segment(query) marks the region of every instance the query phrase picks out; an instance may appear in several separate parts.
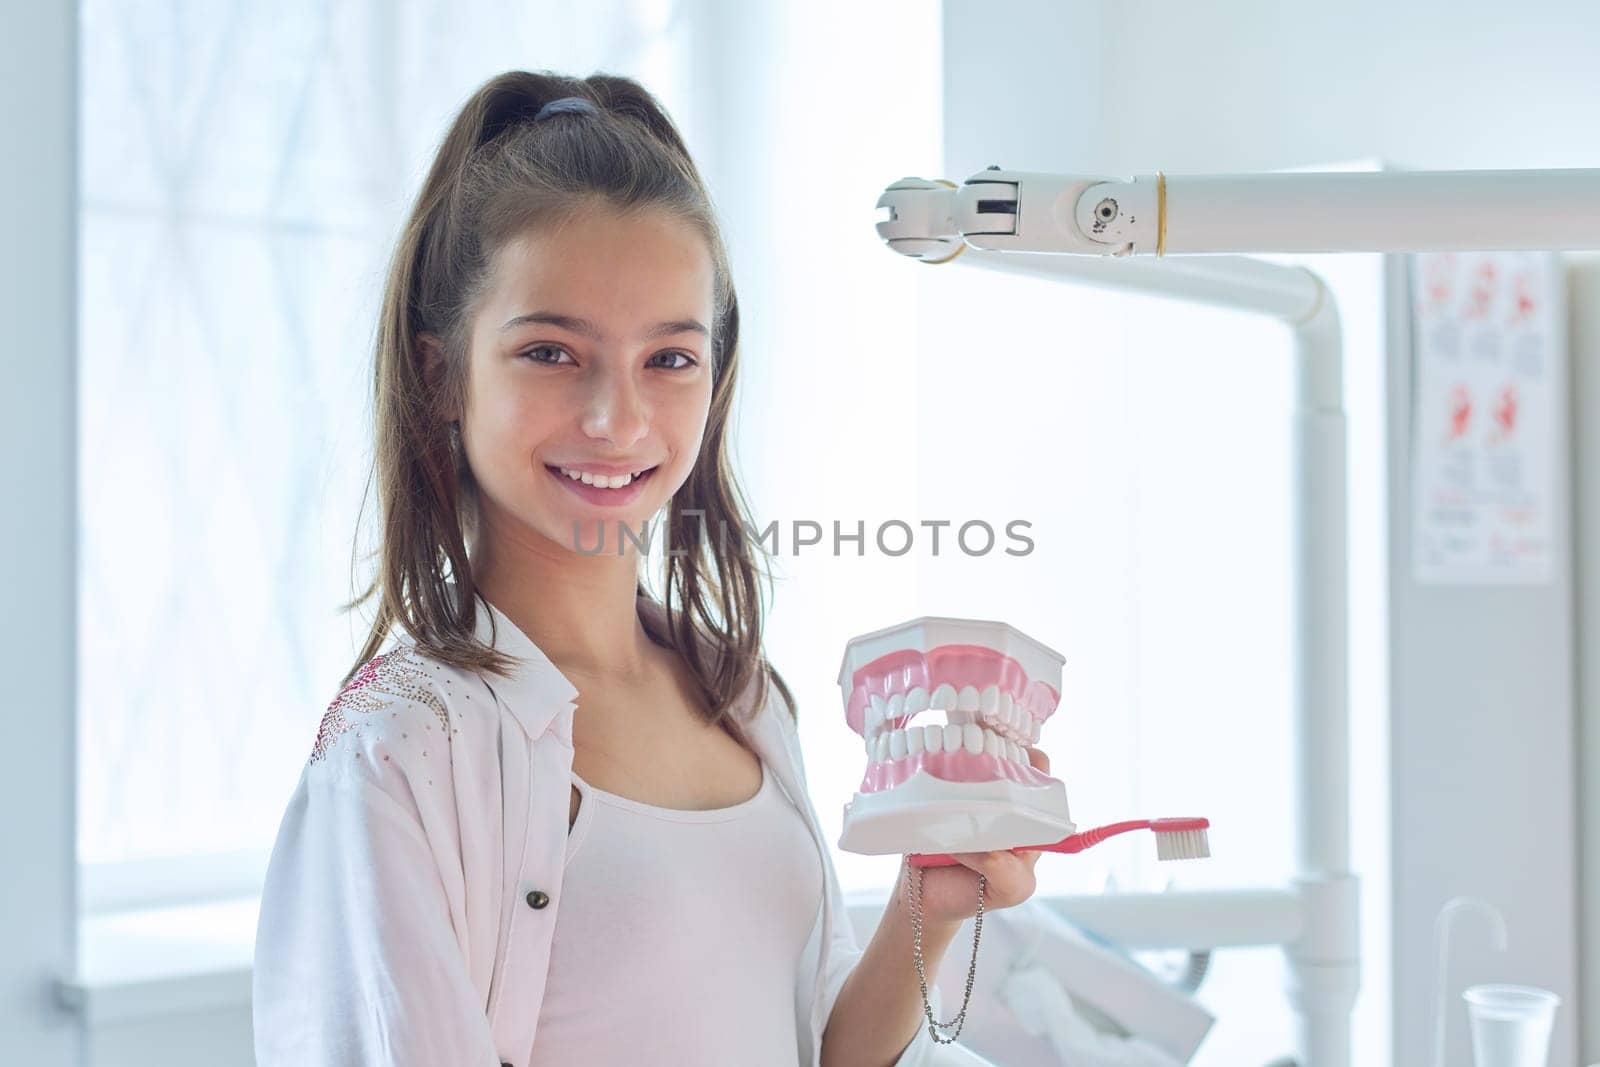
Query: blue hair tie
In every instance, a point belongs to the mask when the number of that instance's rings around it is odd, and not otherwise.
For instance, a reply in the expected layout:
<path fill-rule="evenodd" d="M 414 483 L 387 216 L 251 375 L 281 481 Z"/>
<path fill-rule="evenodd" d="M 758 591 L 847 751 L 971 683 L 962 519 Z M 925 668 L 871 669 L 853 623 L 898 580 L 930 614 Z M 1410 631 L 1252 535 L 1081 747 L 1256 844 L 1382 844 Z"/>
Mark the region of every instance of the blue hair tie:
<path fill-rule="evenodd" d="M 569 96 L 553 100 L 545 104 L 534 117 L 533 121 L 537 122 L 553 114 L 572 112 L 583 112 L 598 114 L 599 110 L 594 103 L 584 97 Z"/>

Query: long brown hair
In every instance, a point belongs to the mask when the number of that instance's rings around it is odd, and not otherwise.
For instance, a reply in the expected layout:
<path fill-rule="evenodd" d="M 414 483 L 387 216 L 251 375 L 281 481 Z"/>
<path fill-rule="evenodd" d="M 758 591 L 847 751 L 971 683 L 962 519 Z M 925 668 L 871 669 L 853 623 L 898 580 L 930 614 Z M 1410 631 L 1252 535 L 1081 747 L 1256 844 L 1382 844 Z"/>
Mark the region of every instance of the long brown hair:
<path fill-rule="evenodd" d="M 669 633 L 663 636 L 686 662 L 718 722 L 751 684 L 757 684 L 755 709 L 767 701 L 770 680 L 793 714 L 793 695 L 762 653 L 762 585 L 748 531 L 747 507 L 727 455 L 726 431 L 737 379 L 739 311 L 725 247 L 708 192 L 673 122 L 647 89 L 626 77 L 597 73 L 583 79 L 548 72 L 511 71 L 493 77 L 474 92 L 451 124 L 396 244 L 386 283 L 375 342 L 375 474 L 381 513 L 376 572 L 364 593 L 342 607 L 345 612 L 378 597 L 377 615 L 364 647 L 342 683 L 347 685 L 398 625 L 411 635 L 420 651 L 458 667 L 508 675 L 516 661 L 474 637 L 477 593 L 466 548 L 479 522 L 479 492 L 457 435 L 442 413 L 465 408 L 471 313 L 485 289 L 495 251 L 529 228 L 564 220 L 586 205 L 661 209 L 693 224 L 706 240 L 714 273 L 713 388 L 700 455 L 667 509 L 674 550 L 665 554 L 664 597 Z M 565 96 L 587 99 L 599 112 L 558 113 L 534 123 L 542 105 Z M 443 358 L 437 374 L 428 373 L 421 334 L 438 337 Z M 680 522 L 685 512 L 703 515 L 702 522 Z M 738 536 L 707 536 L 731 528 Z M 650 596 L 640 581 L 637 596 Z"/>

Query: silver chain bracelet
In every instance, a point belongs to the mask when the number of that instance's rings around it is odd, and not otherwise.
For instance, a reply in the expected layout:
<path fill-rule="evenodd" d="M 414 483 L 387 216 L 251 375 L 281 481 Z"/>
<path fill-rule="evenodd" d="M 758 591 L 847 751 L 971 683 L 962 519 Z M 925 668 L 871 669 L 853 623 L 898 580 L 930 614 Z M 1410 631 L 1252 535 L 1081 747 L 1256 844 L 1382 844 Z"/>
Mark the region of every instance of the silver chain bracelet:
<path fill-rule="evenodd" d="M 912 868 L 908 857 L 904 862 L 908 874 L 914 869 L 916 873 L 915 895 L 911 897 L 909 910 L 914 936 L 914 959 L 920 985 L 922 1001 L 930 1035 L 936 1044 L 953 1044 L 964 1025 L 975 978 L 975 969 L 983 919 L 986 877 L 979 873 L 978 898 L 972 952 L 961 1009 L 950 1022 L 940 1023 L 935 1020 L 929 999 L 922 947 L 922 899 L 923 867 Z M 955 1027 L 949 1038 L 942 1038 L 937 1030 Z"/>

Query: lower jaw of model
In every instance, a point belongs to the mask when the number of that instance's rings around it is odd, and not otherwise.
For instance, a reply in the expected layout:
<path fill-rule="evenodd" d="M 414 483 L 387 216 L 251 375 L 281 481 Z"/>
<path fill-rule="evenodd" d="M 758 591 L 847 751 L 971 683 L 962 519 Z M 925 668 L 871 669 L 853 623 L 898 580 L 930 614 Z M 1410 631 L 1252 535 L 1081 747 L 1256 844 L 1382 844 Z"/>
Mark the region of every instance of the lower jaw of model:
<path fill-rule="evenodd" d="M 864 737 L 869 763 L 854 799 L 846 807 L 840 848 L 863 854 L 980 852 L 1055 842 L 1074 833 L 1063 782 L 1033 767 L 1025 747 L 1038 741 L 1042 725 L 1057 707 L 1062 656 L 1004 624 L 980 620 L 925 617 L 854 639 L 848 644 L 840 679 L 848 724 Z"/>

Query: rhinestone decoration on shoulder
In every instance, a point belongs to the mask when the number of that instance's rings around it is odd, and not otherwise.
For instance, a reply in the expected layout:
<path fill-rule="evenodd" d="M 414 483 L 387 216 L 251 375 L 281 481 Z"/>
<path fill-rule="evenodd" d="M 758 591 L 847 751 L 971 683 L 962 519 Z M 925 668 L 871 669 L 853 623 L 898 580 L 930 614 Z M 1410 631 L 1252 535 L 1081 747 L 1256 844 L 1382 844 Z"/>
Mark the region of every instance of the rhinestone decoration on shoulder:
<path fill-rule="evenodd" d="M 362 666 L 350 683 L 335 697 L 322 718 L 313 750 L 307 762 L 313 763 L 327 755 L 328 750 L 339 737 L 359 723 L 351 717 L 392 705 L 398 700 L 415 702 L 432 710 L 449 737 L 449 716 L 441 698 L 427 682 L 428 666 L 410 645 L 403 644 L 388 652 L 374 657 Z"/>

